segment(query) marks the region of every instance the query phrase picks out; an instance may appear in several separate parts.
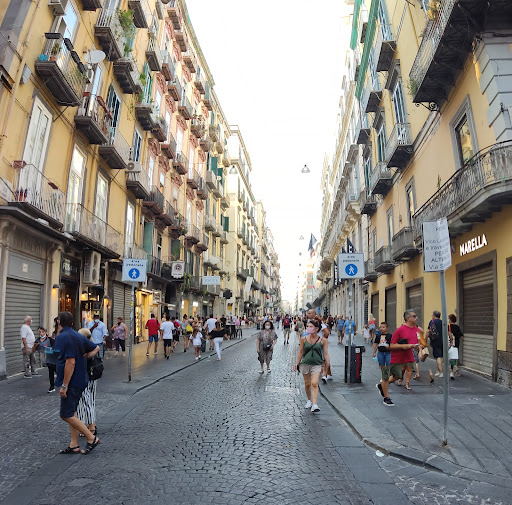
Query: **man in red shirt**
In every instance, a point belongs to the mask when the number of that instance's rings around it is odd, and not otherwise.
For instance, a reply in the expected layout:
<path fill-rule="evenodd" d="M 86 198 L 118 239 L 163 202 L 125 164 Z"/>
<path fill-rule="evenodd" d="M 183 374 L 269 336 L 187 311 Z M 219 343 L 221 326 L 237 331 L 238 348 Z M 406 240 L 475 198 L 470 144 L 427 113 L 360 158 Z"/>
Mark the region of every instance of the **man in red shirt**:
<path fill-rule="evenodd" d="M 391 339 L 390 348 L 391 353 L 390 366 L 390 375 L 392 376 L 388 381 L 382 381 L 384 390 L 384 382 L 387 390 L 387 385 L 396 380 L 401 380 L 402 374 L 402 368 L 405 367 L 406 371 L 406 382 L 405 386 L 406 390 L 411 390 L 410 383 L 414 361 L 413 348 L 419 346 L 417 333 L 418 329 L 416 325 L 417 316 L 413 309 L 407 309 L 404 313 L 404 319 L 405 323 L 394 332 Z"/>
<path fill-rule="evenodd" d="M 149 338 L 147 348 L 146 356 L 149 356 L 149 351 L 152 343 L 154 340 L 154 354 L 157 355 L 158 339 L 158 333 L 160 328 L 160 324 L 156 319 L 154 314 L 152 313 L 150 319 L 146 322 L 145 328 L 148 329 Z"/>

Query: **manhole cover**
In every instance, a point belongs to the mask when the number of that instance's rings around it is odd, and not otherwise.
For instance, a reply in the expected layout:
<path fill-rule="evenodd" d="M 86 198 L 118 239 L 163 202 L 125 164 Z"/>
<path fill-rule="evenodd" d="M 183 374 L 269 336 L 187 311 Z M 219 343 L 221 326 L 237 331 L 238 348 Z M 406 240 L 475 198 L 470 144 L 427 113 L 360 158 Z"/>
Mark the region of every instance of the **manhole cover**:
<path fill-rule="evenodd" d="M 291 394 L 299 394 L 299 390 L 298 388 L 284 387 L 270 386 L 266 386 L 265 389 L 266 392 L 282 393 Z"/>

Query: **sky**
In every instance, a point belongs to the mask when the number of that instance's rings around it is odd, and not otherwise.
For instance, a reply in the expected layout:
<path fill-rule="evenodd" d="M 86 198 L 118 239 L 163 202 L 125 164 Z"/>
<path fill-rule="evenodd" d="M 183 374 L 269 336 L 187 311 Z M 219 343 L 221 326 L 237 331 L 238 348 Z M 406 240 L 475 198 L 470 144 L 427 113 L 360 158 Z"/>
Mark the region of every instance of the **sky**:
<path fill-rule="evenodd" d="M 333 152 L 343 70 L 350 28 L 347 15 L 350 11 L 341 0 L 322 0 L 315 2 L 299 0 L 281 0 L 252 2 L 236 0 L 187 0 L 187 6 L 192 24 L 215 83 L 214 88 L 228 123 L 239 126 L 251 159 L 252 171 L 250 178 L 255 197 L 262 201 L 267 214 L 267 223 L 273 233 L 275 249 L 279 257 L 283 300 L 295 299 L 301 258 L 306 258 L 311 232 L 319 241 L 322 197 L 320 185 L 324 156 Z M 301 170 L 306 163 L 310 174 L 302 174 Z"/>

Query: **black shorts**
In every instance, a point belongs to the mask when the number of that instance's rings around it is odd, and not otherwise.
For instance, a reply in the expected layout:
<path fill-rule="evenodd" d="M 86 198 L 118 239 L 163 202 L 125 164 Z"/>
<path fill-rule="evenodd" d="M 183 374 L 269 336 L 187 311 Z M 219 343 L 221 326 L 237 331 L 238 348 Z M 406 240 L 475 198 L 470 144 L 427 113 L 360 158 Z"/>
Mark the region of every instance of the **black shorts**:
<path fill-rule="evenodd" d="M 163 339 L 164 347 L 170 347 L 172 344 L 173 339 Z"/>
<path fill-rule="evenodd" d="M 443 347 L 434 347 L 433 345 L 432 349 L 433 353 L 433 357 L 436 359 L 444 357 L 443 356 Z"/>
<path fill-rule="evenodd" d="M 175 333 L 173 336 L 173 341 L 178 342 L 179 342 L 179 334 Z"/>
<path fill-rule="evenodd" d="M 69 418 L 73 417 L 77 409 L 83 390 L 70 386 L 69 386 L 66 392 L 66 398 L 61 398 L 60 403 L 60 418 Z"/>

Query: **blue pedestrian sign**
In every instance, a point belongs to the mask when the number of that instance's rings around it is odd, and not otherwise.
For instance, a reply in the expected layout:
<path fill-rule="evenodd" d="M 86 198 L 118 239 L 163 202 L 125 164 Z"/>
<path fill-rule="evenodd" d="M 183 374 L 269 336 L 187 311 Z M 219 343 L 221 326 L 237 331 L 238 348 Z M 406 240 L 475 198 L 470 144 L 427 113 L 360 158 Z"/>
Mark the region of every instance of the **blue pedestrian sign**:
<path fill-rule="evenodd" d="M 145 259 L 123 258 L 122 280 L 126 282 L 146 282 L 146 268 L 147 260 Z"/>
<path fill-rule="evenodd" d="M 348 276 L 353 277 L 356 275 L 358 270 L 356 265 L 355 265 L 351 263 L 345 267 L 345 271 Z"/>
<path fill-rule="evenodd" d="M 340 253 L 338 256 L 338 271 L 339 279 L 349 279 L 364 278 L 364 255 L 361 253 Z"/>

